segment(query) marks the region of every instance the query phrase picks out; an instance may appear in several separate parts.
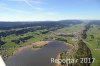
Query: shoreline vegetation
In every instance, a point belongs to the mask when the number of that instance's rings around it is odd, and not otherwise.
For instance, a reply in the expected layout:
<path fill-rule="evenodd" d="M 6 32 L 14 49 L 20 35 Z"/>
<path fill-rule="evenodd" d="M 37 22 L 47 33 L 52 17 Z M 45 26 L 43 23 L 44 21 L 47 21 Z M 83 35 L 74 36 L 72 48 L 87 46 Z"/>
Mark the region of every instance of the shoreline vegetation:
<path fill-rule="evenodd" d="M 65 52 L 68 52 L 69 54 L 69 51 L 73 50 L 74 46 L 71 44 L 69 44 L 65 42 L 63 43 L 67 45 L 65 46 L 69 46 L 68 50 L 67 51 L 63 51 Z M 62 59 L 61 56 L 61 55 L 63 52 L 62 53 L 59 53 L 56 58 L 57 59 Z M 63 66 L 61 64 L 55 63 L 55 66 Z"/>
<path fill-rule="evenodd" d="M 76 63 L 67 63 L 64 61 L 64 63 L 63 62 L 60 62 L 60 60 L 59 60 L 60 64 L 58 64 L 56 63 L 56 65 L 55 66 L 65 66 L 66 65 L 66 66 L 70 66 L 71 64 L 72 66 L 84 66 L 85 65 L 85 66 L 90 66 L 91 63 L 92 63 L 92 55 L 91 55 L 91 52 L 90 50 L 82 40 L 79 40 L 78 44 L 77 45 L 76 47 L 75 45 L 73 46 L 74 45 L 68 44 L 68 43 L 65 43 L 71 47 L 67 51 L 64 51 L 64 52 L 60 53 L 57 55 L 57 59 L 62 59 L 63 60 L 64 59 L 68 60 L 68 59 L 73 59 L 74 61 L 72 61 L 72 62 L 74 62 L 75 60 L 79 60 Z M 80 60 L 81 58 L 90 58 L 91 60 L 90 63 L 87 62 L 87 63 L 84 63 L 84 62 L 83 63 L 80 63 L 82 61 Z M 68 62 L 71 62 L 71 61 L 68 61 Z M 87 53 L 86 51 L 88 51 Z M 81 45 L 82 44 L 82 45 Z"/>
<path fill-rule="evenodd" d="M 86 29 L 81 31 L 80 31 L 78 35 L 78 32 L 75 36 L 77 37 L 74 37 L 73 36 L 74 42 L 74 44 L 69 44 L 73 46 L 73 48 L 67 51 L 65 51 L 61 53 L 57 56 L 57 59 L 78 59 L 78 62 L 76 63 L 68 63 L 64 62 L 63 64 L 63 62 L 59 64 L 56 64 L 56 66 L 71 66 L 69 65 L 74 66 L 85 66 L 83 65 L 88 66 L 90 66 L 91 65 L 93 60 L 92 57 L 91 51 L 89 47 L 88 49 L 88 47 L 84 41 L 83 40 L 85 36 L 86 38 L 85 31 L 86 30 L 88 29 Z M 81 62 L 80 58 L 90 58 L 90 60 L 91 60 L 89 64 L 88 62 L 86 63 L 82 62 L 84 63 L 79 63 Z M 76 38 L 78 39 L 76 40 L 75 38 Z M 67 43 L 66 41 L 65 43 Z"/>
<path fill-rule="evenodd" d="M 26 45 L 22 47 L 18 48 L 14 51 L 13 55 L 17 54 L 24 50 L 24 49 L 31 48 L 35 50 L 37 47 L 38 49 L 48 44 L 50 41 L 38 41 L 36 42 L 35 42 L 31 44 Z"/>
<path fill-rule="evenodd" d="M 29 27 L 27 27 L 25 26 L 22 30 L 22 27 L 17 30 L 17 28 L 16 30 L 17 26 L 14 30 L 5 31 L 1 32 L 1 37 L 0 41 L 1 43 L 1 47 L 0 51 L 2 55 L 5 59 L 5 55 L 7 58 L 15 54 L 17 54 L 24 50 L 25 49 L 30 48 L 34 50 L 32 51 L 37 50 L 48 44 L 50 42 L 47 40 L 54 40 L 63 41 L 66 45 L 73 46 L 70 49 L 62 52 L 57 55 L 57 59 L 62 59 L 73 58 L 77 59 L 78 58 L 82 58 L 80 57 L 85 58 L 96 58 L 96 62 L 95 60 L 94 63 L 90 64 L 79 64 L 81 63 L 73 64 L 69 64 L 66 66 L 92 66 L 99 65 L 99 57 L 98 59 L 100 52 L 93 49 L 99 49 L 100 45 L 100 41 L 99 37 L 100 38 L 99 34 L 100 30 L 99 24 L 95 25 L 91 24 L 92 22 L 88 24 L 89 23 L 74 23 L 76 24 L 72 23 L 74 22 L 70 23 L 70 20 L 67 24 L 67 22 L 60 23 L 60 25 L 58 21 L 58 23 L 53 22 L 55 23 L 46 23 L 48 24 L 43 23 L 39 23 L 34 25 L 34 24 Z M 65 66 L 66 64 L 61 65 L 55 64 L 58 66 Z"/>
<path fill-rule="evenodd" d="M 51 40 L 55 39 L 64 41 L 69 42 L 71 42 L 71 37 L 72 39 L 73 35 L 70 35 L 74 32 L 76 31 L 74 30 L 78 30 L 80 29 L 79 26 L 81 26 L 82 21 L 78 20 L 62 20 L 57 22 L 52 21 L 48 22 L 49 21 L 45 22 L 33 22 L 35 23 L 31 22 L 27 23 L 28 22 L 21 22 L 20 24 L 16 22 L 12 24 L 13 23 L 8 22 L 4 23 L 3 22 L 1 23 L 4 27 L 2 27 L 0 29 L 5 31 L 2 32 L 1 30 L 0 35 L 0 41 L 1 45 L 0 46 L 1 46 L 0 51 L 0 53 L 3 57 L 5 61 L 6 59 L 14 54 L 15 54 L 16 51 L 14 50 L 21 51 L 18 48 L 25 46 L 31 46 L 27 44 L 31 44 L 32 42 L 43 41 L 47 40 Z M 39 48 L 37 46 L 33 46 L 33 48 L 37 48 L 35 47 Z M 9 27 L 5 27 L 5 24 L 7 26 Z"/>

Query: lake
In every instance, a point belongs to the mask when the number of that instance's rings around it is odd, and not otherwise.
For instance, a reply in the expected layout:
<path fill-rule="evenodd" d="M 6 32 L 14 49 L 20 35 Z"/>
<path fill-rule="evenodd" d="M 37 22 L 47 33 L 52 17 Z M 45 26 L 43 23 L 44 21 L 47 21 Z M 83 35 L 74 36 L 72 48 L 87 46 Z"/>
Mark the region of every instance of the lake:
<path fill-rule="evenodd" d="M 8 59 L 6 62 L 7 66 L 55 66 L 55 64 L 53 63 L 51 63 L 51 58 L 56 58 L 58 54 L 69 49 L 69 45 L 68 47 L 65 43 L 64 45 L 64 42 L 60 41 L 50 41 L 47 45 L 38 50 L 34 51 L 30 48 L 28 49 L 23 50 L 22 52 L 13 56 L 9 58 Z"/>

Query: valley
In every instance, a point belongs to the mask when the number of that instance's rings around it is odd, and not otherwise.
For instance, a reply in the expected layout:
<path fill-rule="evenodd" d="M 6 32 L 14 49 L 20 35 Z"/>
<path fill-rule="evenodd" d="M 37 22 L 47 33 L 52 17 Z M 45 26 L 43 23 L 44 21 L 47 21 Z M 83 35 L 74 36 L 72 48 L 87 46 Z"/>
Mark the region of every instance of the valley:
<path fill-rule="evenodd" d="M 76 66 L 99 66 L 100 63 L 98 62 L 100 61 L 99 56 L 99 48 L 100 50 L 99 43 L 99 25 L 97 25 L 98 23 L 100 21 L 96 21 L 97 23 L 96 25 L 94 20 L 93 22 L 92 19 L 89 23 L 79 20 L 60 20 L 62 21 L 57 21 L 39 22 L 21 22 L 19 25 L 19 22 L 12 23 L 7 22 L 7 23 L 0 22 L 0 25 L 4 25 L 2 26 L 0 26 L 0 53 L 5 61 L 9 58 L 15 56 L 16 54 L 20 54 L 25 49 L 29 49 L 27 48 L 33 49 L 33 52 L 38 51 L 48 46 L 48 42 L 51 41 L 60 41 L 65 42 L 63 43 L 71 48 L 67 49 L 69 48 L 66 48 L 67 50 L 62 51 L 56 54 L 56 56 L 59 55 L 58 59 L 73 59 L 86 58 L 90 58 L 91 62 L 89 63 L 80 63 L 80 59 L 78 62 L 79 63 L 72 63 L 70 64 L 66 63 L 62 63 L 59 65 L 56 66 L 71 66 L 69 65 Z M 59 49 L 55 51 L 55 53 L 61 49 L 57 48 Z M 95 60 L 92 59 L 95 58 Z M 51 49 L 50 50 L 51 52 Z"/>

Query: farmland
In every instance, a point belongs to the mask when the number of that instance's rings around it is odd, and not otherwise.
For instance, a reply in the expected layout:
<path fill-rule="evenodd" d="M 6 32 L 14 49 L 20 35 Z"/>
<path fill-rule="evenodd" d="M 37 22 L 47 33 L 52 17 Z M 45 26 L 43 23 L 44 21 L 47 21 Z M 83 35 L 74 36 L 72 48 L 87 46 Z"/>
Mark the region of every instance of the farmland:
<path fill-rule="evenodd" d="M 100 29 L 99 25 L 97 25 L 91 21 L 88 23 L 85 22 L 80 20 L 62 20 L 60 21 L 56 21 L 40 22 L 21 22 L 19 25 L 19 22 L 15 22 L 9 23 L 11 22 L 4 22 L 6 23 L 1 22 L 0 31 L 0 53 L 5 61 L 10 57 L 14 55 L 17 50 L 18 49 L 26 47 L 31 45 L 32 47 L 30 48 L 35 49 L 41 48 L 44 46 L 33 46 L 32 44 L 34 43 L 38 43 L 44 41 L 54 41 L 52 40 L 63 41 L 66 45 L 73 46 L 70 48 L 70 52 L 71 53 L 67 54 L 68 50 L 64 51 L 60 53 L 60 59 L 65 59 L 72 58 L 70 59 L 76 58 L 74 59 L 85 58 L 95 58 L 94 62 L 90 64 L 91 63 L 85 63 L 81 64 L 81 63 L 72 64 L 68 64 L 68 66 L 72 65 L 73 66 L 77 65 L 78 66 L 85 66 L 83 65 L 90 66 L 99 66 L 100 58 L 99 60 L 100 50 L 100 33 Z M 65 64 L 61 64 L 62 66 Z M 97 22 L 98 24 L 98 21 Z M 3 25 L 5 26 L 2 26 Z"/>

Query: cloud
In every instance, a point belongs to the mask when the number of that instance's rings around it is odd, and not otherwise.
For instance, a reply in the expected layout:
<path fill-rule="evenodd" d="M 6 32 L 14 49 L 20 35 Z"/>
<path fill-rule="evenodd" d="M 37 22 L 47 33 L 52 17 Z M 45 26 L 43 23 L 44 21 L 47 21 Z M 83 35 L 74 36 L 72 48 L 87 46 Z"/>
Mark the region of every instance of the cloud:
<path fill-rule="evenodd" d="M 31 0 L 29 1 L 35 4 L 39 5 L 43 4 L 43 1 L 41 0 Z"/>
<path fill-rule="evenodd" d="M 42 11 L 40 10 L 44 10 L 44 8 L 40 7 L 42 3 L 40 0 L 23 0 L 26 4 L 32 8 L 33 9 Z"/>
<path fill-rule="evenodd" d="M 33 9 L 38 10 L 44 10 L 42 9 L 44 8 L 40 7 L 43 3 L 42 0 L 8 0 L 11 1 L 24 2 L 25 3 Z"/>
<path fill-rule="evenodd" d="M 27 0 L 23 0 L 23 2 L 24 2 L 32 8 L 34 8 L 32 4 Z"/>
<path fill-rule="evenodd" d="M 32 0 L 8 0 L 11 1 L 22 2 L 24 2 L 31 7 L 33 7 L 33 5 L 29 2 Z"/>

